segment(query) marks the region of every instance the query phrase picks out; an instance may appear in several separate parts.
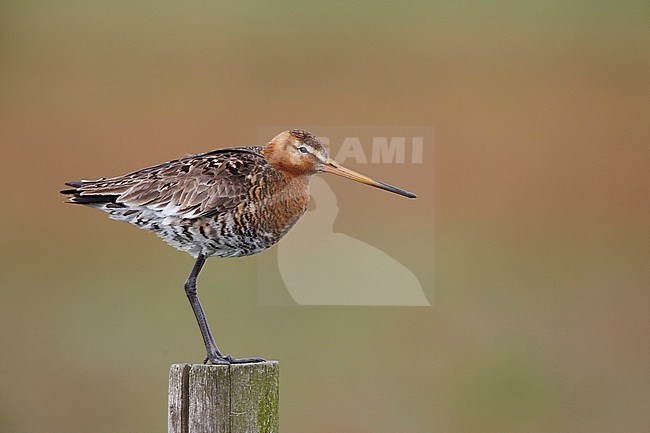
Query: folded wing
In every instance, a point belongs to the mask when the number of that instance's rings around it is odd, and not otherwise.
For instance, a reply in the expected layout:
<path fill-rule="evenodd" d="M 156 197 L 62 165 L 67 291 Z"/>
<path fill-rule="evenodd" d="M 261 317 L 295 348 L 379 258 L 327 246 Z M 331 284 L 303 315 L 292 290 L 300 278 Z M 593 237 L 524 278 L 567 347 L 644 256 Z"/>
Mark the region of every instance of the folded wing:
<path fill-rule="evenodd" d="M 211 216 L 234 208 L 245 200 L 255 180 L 268 166 L 258 148 L 248 147 L 219 150 L 199 155 L 185 157 L 118 177 L 86 181 L 65 183 L 74 188 L 60 191 L 69 196 L 68 202 L 94 206 L 138 208 L 142 207 L 162 213 L 162 215 L 190 219 L 205 216 Z"/>

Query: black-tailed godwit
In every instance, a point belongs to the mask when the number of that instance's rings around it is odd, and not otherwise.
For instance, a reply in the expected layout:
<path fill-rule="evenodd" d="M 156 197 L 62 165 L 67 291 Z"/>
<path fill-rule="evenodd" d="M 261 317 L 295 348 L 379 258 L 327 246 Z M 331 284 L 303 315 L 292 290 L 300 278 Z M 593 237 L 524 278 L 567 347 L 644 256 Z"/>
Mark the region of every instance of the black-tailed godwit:
<path fill-rule="evenodd" d="M 281 239 L 307 210 L 309 201 L 309 182 L 313 174 L 324 172 L 338 175 L 410 198 L 416 198 L 413 194 L 347 169 L 331 159 L 321 141 L 310 133 L 302 130 L 291 130 L 280 133 L 264 146 L 228 148 L 182 158 L 139 170 L 123 176 L 65 183 L 72 188 L 60 192 L 69 196 L 68 203 L 81 204 L 107 212 L 112 219 L 127 222 L 152 232 L 174 247 L 191 255 L 197 260 L 185 283 L 184 288 L 199 326 L 206 349 L 205 363 L 222 364 L 264 361 L 260 358 L 236 358 L 221 353 L 214 340 L 197 295 L 196 279 L 207 258 L 212 257 L 239 257 L 251 255 L 266 250 Z"/>

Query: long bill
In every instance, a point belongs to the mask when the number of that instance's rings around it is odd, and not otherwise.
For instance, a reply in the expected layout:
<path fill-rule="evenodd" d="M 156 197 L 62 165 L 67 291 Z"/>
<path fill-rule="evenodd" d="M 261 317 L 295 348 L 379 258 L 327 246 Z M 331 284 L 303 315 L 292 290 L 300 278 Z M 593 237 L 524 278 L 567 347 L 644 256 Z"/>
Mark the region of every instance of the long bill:
<path fill-rule="evenodd" d="M 325 172 L 334 174 L 365 184 L 409 198 L 416 198 L 415 194 L 406 191 L 388 184 L 373 179 L 342 166 L 337 162 L 330 158 L 322 166 L 322 170 Z"/>

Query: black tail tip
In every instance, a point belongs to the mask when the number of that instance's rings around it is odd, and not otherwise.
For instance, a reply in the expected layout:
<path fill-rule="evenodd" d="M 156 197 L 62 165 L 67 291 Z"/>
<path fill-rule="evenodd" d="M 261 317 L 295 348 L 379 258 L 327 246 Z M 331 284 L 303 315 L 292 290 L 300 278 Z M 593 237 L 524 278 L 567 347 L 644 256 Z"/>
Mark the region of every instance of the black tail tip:
<path fill-rule="evenodd" d="M 75 188 L 73 189 L 66 189 L 60 190 L 60 193 L 64 195 L 73 196 L 79 193 L 78 188 L 82 187 L 82 182 L 65 182 L 64 184 L 68 186 Z"/>

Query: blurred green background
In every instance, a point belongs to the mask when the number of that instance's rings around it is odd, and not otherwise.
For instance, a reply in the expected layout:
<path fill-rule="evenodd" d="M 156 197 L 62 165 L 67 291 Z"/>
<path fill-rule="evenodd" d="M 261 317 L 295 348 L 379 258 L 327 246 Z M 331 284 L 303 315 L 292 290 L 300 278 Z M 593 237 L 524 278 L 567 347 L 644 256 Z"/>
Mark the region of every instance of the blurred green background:
<path fill-rule="evenodd" d="M 650 7 L 643 1 L 348 2 L 242 2 L 0 1 L 0 134 L 2 157 L 0 431 L 9 433 L 132 432 L 166 431 L 167 368 L 174 362 L 200 362 L 203 346 L 181 286 L 193 262 L 144 231 L 110 221 L 100 212 L 64 205 L 58 193 L 63 181 L 116 175 L 190 153 L 254 142 L 258 125 L 424 125 L 436 129 L 435 156 L 424 153 L 431 169 L 435 164 L 435 188 L 419 189 L 433 172 L 374 166 L 354 167 L 420 194 L 416 203 L 332 179 L 340 210 L 337 228 L 387 251 L 419 274 L 435 306 L 426 308 L 256 307 L 256 257 L 208 262 L 198 288 L 221 348 L 238 356 L 257 355 L 281 361 L 281 427 L 283 432 L 463 433 L 468 432 L 642 432 L 650 424 L 649 268 Z"/>

